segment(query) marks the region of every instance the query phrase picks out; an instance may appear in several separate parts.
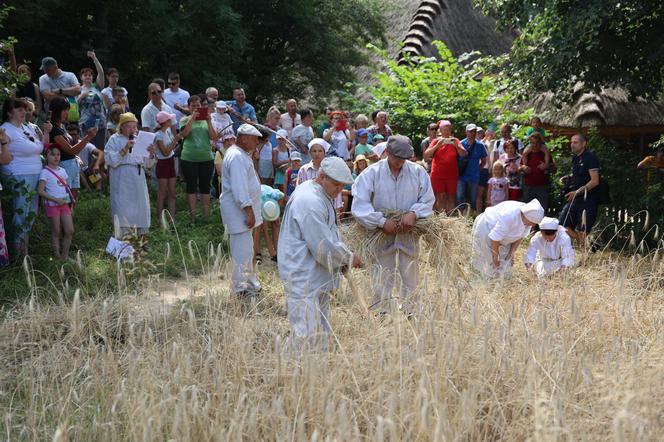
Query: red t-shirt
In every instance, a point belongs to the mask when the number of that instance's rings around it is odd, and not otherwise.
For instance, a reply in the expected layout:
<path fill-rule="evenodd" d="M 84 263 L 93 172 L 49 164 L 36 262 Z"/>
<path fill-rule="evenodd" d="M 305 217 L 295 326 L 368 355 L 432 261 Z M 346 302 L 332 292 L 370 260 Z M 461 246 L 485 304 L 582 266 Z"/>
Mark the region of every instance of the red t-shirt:
<path fill-rule="evenodd" d="M 432 161 L 431 176 L 434 177 L 448 179 L 458 179 L 458 172 L 457 151 L 455 145 L 450 143 L 451 144 L 445 144 L 438 149 L 434 155 Z M 436 141 L 435 139 L 431 141 L 430 148 Z"/>
<path fill-rule="evenodd" d="M 548 177 L 545 173 L 537 167 L 545 162 L 545 154 L 542 150 L 538 152 L 528 152 L 526 167 L 527 165 L 530 169 L 530 173 L 526 173 L 524 179 L 524 184 L 527 186 L 544 186 L 548 185 Z"/>

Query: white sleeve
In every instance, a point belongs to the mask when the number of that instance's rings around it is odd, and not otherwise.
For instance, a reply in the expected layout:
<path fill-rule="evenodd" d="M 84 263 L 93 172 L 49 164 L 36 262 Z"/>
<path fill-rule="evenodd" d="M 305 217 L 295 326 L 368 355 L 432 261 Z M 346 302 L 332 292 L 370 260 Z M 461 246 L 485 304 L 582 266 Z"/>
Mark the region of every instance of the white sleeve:
<path fill-rule="evenodd" d="M 415 212 L 417 218 L 425 218 L 433 214 L 433 206 L 435 202 L 435 197 L 432 189 L 431 182 L 425 170 L 419 167 L 414 171 L 417 173 L 419 181 L 418 195 L 417 202 L 410 207 L 410 211 Z"/>
<path fill-rule="evenodd" d="M 351 210 L 353 217 L 362 225 L 368 229 L 382 228 L 385 223 L 386 219 L 382 213 L 375 210 L 372 203 L 372 197 L 374 192 L 373 185 L 373 178 L 379 169 L 375 168 L 366 170 L 358 176 L 352 187 L 353 200 Z"/>
<path fill-rule="evenodd" d="M 230 181 L 233 198 L 240 208 L 248 207 L 252 205 L 252 198 L 248 191 L 246 172 L 247 173 L 246 168 L 236 166 L 242 166 L 242 163 L 235 166 L 232 164 L 236 158 L 231 158 L 227 169 L 230 173 Z"/>
<path fill-rule="evenodd" d="M 123 161 L 123 157 L 119 154 L 119 150 L 122 148 L 118 146 L 118 140 L 115 136 L 111 136 L 105 146 L 104 151 L 104 158 L 105 162 L 108 166 L 113 168 L 119 166 Z"/>
<path fill-rule="evenodd" d="M 310 252 L 316 261 L 324 267 L 331 273 L 343 266 L 349 264 L 352 257 L 352 253 L 343 242 L 335 238 L 329 227 L 320 214 L 328 209 L 321 206 L 314 209 L 303 212 L 301 217 L 297 217 L 304 239 Z"/>
<path fill-rule="evenodd" d="M 562 265 L 569 267 L 574 266 L 575 262 L 575 256 L 570 237 L 567 233 L 561 232 L 559 231 L 558 235 L 564 234 L 560 239 L 561 242 L 560 247 L 562 261 Z"/>
<path fill-rule="evenodd" d="M 504 217 L 499 217 L 498 221 L 494 227 L 491 230 L 488 236 L 491 240 L 499 242 L 503 240 L 507 236 L 508 232 L 508 227 L 504 221 L 503 222 Z"/>
<path fill-rule="evenodd" d="M 525 264 L 532 264 L 535 262 L 537 254 L 538 247 L 537 240 L 539 234 L 538 234 L 536 235 L 535 235 L 531 238 L 530 245 L 525 256 L 524 261 Z"/>

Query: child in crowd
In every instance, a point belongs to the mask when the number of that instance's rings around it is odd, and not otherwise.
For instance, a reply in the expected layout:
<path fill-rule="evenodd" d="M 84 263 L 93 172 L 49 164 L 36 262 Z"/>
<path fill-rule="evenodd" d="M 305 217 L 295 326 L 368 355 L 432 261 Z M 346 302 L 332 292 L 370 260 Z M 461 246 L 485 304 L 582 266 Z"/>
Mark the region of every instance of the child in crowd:
<path fill-rule="evenodd" d="M 505 170 L 504 165 L 499 161 L 495 161 L 492 167 L 492 176 L 488 182 L 488 187 L 486 203 L 487 207 L 496 205 L 508 199 L 508 192 L 509 182 L 505 175 Z"/>
<path fill-rule="evenodd" d="M 296 187 L 298 174 L 301 164 L 301 154 L 296 151 L 291 153 L 290 162 L 290 167 L 287 169 L 285 177 L 282 191 L 286 195 L 285 202 L 288 198 L 292 193 Z"/>
<path fill-rule="evenodd" d="M 157 213 L 160 218 L 164 207 L 164 201 L 168 198 L 168 209 L 172 217 L 175 216 L 176 206 L 176 191 L 177 177 L 175 169 L 175 164 L 174 151 L 181 137 L 180 133 L 174 136 L 171 127 L 175 121 L 176 115 L 162 111 L 156 114 L 157 127 L 153 142 L 156 148 L 156 154 L 157 162 L 155 171 L 158 182 L 157 201 Z"/>
<path fill-rule="evenodd" d="M 285 174 L 290 162 L 290 151 L 287 143 L 288 133 L 285 129 L 279 129 L 277 132 L 277 147 L 272 150 L 272 164 L 275 172 L 274 175 L 274 187 L 278 189 L 282 189 L 284 182 Z"/>
<path fill-rule="evenodd" d="M 119 104 L 115 103 L 111 107 L 106 125 L 106 140 L 108 140 L 112 135 L 116 133 L 118 123 L 119 123 L 121 113 L 124 113 L 123 107 Z"/>
<path fill-rule="evenodd" d="M 235 144 L 236 138 L 234 133 L 231 129 L 231 132 L 226 132 L 222 134 L 221 139 L 223 143 L 221 147 L 216 149 L 214 161 L 215 171 L 215 175 L 213 180 L 214 188 L 216 192 L 216 196 L 219 197 L 221 196 L 221 177 L 223 165 L 223 159 L 228 148 Z"/>
<path fill-rule="evenodd" d="M 342 218 L 350 217 L 350 209 L 352 202 L 352 184 L 345 184 L 342 190 L 342 199 L 343 205 L 341 217 Z M 354 164 L 353 160 L 349 158 L 350 159 L 346 159 L 346 164 L 351 173 L 353 180 L 355 180 L 357 176 L 354 171 Z"/>
<path fill-rule="evenodd" d="M 368 159 L 363 155 L 358 155 L 355 160 L 354 163 L 353 172 L 354 170 L 355 178 L 357 176 L 368 167 Z"/>
<path fill-rule="evenodd" d="M 60 151 L 57 145 L 51 145 L 47 148 L 46 155 L 47 165 L 41 170 L 37 192 L 44 201 L 46 215 L 49 219 L 51 226 L 51 237 L 54 255 L 58 259 L 67 259 L 73 238 L 74 228 L 71 209 L 70 205 L 74 203 L 74 198 L 67 182 L 68 178 L 66 171 L 60 167 Z"/>
<path fill-rule="evenodd" d="M 357 135 L 358 143 L 353 152 L 351 152 L 355 158 L 362 156 L 371 160 L 374 161 L 378 160 L 378 156 L 374 153 L 372 147 L 368 142 L 369 134 L 366 129 L 359 129 L 356 133 Z"/>
<path fill-rule="evenodd" d="M 79 152 L 78 157 L 81 163 L 80 172 L 80 181 L 87 190 L 92 190 L 92 185 L 98 192 L 102 187 L 102 174 L 101 170 L 103 161 L 103 151 L 97 148 L 91 143 L 87 143 L 85 147 Z M 74 123 L 70 123 L 66 129 L 74 144 L 78 143 L 80 139 L 80 129 L 78 125 Z"/>

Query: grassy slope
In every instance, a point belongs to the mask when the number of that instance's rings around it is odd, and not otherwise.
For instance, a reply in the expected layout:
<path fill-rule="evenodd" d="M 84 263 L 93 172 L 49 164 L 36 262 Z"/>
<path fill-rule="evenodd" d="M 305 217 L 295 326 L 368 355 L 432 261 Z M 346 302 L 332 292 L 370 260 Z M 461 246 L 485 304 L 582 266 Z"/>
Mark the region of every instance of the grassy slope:
<path fill-rule="evenodd" d="M 112 233 L 110 199 L 107 193 L 100 194 L 83 191 L 76 209 L 75 220 L 76 231 L 71 254 L 73 258 L 80 250 L 83 265 L 80 267 L 51 258 L 50 227 L 45 216 L 41 212 L 34 226 L 30 242 L 31 264 L 36 290 L 40 297 L 52 297 L 54 292 L 61 292 L 66 297 L 71 297 L 75 288 L 79 288 L 82 295 L 107 295 L 117 292 L 119 282 L 116 262 L 103 251 Z M 193 223 L 187 213 L 183 189 L 179 187 L 175 222 L 184 253 L 180 255 L 177 238 L 171 223 L 169 230 L 162 229 L 154 209 L 152 216 L 152 230 L 149 241 L 149 251 L 134 265 L 125 265 L 126 283 L 129 289 L 133 288 L 141 277 L 156 273 L 170 277 L 180 277 L 184 271 L 183 256 L 188 269 L 195 274 L 204 268 L 199 259 L 192 260 L 187 245 L 192 240 L 201 251 L 202 256 L 207 256 L 205 249 L 209 243 L 214 243 L 216 248 L 220 243 L 225 244 L 217 201 L 212 201 L 211 213 L 208 219 L 199 218 Z M 21 262 L 14 262 L 11 266 L 0 270 L 0 304 L 25 299 L 31 292 L 27 274 Z M 150 197 L 154 208 L 155 197 L 154 192 Z M 167 250 L 169 243 L 172 253 L 168 254 Z"/>

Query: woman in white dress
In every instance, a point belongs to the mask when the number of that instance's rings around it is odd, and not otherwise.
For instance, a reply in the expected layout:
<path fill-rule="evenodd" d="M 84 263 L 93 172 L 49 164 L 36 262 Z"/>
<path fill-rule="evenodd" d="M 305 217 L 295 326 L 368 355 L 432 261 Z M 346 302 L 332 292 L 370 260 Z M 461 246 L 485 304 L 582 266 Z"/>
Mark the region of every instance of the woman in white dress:
<path fill-rule="evenodd" d="M 111 207 L 114 223 L 115 236 L 119 238 L 134 232 L 139 235 L 146 235 L 150 227 L 150 203 L 145 174 L 145 169 L 152 167 L 154 160 L 154 148 L 152 144 L 148 149 L 149 157 L 136 156 L 131 152 L 134 145 L 134 137 L 138 129 L 136 117 L 131 113 L 125 113 L 120 116 L 117 132 L 109 138 L 104 151 L 106 163 L 109 169 Z"/>

